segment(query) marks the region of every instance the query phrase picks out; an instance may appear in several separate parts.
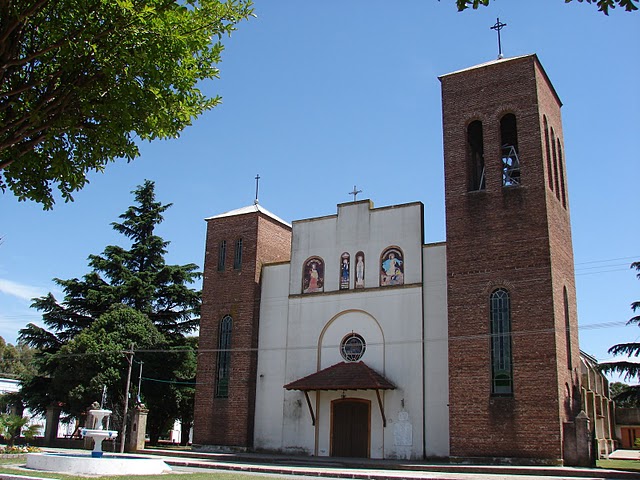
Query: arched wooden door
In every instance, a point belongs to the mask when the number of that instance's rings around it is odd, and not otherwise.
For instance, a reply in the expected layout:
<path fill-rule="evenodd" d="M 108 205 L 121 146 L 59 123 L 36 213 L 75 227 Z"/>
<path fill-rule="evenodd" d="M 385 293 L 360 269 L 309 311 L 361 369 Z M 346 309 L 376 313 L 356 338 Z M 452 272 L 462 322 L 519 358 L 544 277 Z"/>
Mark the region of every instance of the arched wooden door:
<path fill-rule="evenodd" d="M 369 458 L 370 432 L 370 416 L 371 402 L 363 399 L 339 399 L 333 401 L 331 405 L 332 409 L 331 426 L 331 456 L 342 457 L 350 457 Z"/>

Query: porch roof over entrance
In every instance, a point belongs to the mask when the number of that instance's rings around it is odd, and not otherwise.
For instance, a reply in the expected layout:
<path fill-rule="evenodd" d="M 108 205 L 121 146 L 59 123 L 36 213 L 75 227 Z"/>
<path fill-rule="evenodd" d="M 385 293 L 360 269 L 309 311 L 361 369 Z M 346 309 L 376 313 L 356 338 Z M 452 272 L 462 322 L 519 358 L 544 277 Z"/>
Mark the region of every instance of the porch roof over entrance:
<path fill-rule="evenodd" d="M 288 390 L 312 391 L 325 390 L 391 390 L 397 388 L 394 384 L 361 361 L 357 362 L 341 362 L 285 385 L 284 388 Z"/>

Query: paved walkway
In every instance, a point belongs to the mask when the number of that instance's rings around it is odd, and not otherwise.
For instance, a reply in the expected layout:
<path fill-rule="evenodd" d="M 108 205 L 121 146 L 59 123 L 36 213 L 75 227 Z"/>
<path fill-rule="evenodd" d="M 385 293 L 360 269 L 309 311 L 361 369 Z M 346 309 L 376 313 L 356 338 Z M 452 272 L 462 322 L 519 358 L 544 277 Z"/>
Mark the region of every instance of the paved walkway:
<path fill-rule="evenodd" d="M 543 478 L 551 480 L 615 480 L 640 480 L 640 472 L 630 472 L 611 470 L 568 467 L 480 465 L 387 460 L 324 457 L 308 457 L 247 453 L 206 453 L 165 449 L 148 449 L 141 452 L 144 456 L 148 455 L 159 456 L 168 464 L 178 471 L 186 469 L 205 469 L 267 474 L 281 476 L 314 477 L 365 480 L 537 480 Z M 640 452 L 632 451 L 617 451 L 611 458 L 636 460 L 640 457 Z M 60 453 L 78 453 L 77 450 L 69 450 L 44 448 L 45 451 L 54 451 Z M 0 474 L 0 480 L 17 478 L 12 476 L 6 477 Z"/>
<path fill-rule="evenodd" d="M 609 459 L 624 460 L 633 460 L 640 461 L 640 450 L 616 450 L 609 455 Z"/>
<path fill-rule="evenodd" d="M 190 467 L 283 475 L 306 476 L 332 478 L 344 478 L 364 480 L 395 480 L 404 479 L 427 480 L 481 480 L 528 480 L 544 478 L 550 479 L 629 479 L 640 480 L 640 472 L 628 472 L 612 470 L 568 467 L 524 466 L 499 466 L 439 463 L 385 460 L 336 458 L 330 457 L 304 457 L 250 453 L 240 454 L 207 453 L 171 450 L 149 449 L 143 453 L 162 456 L 169 465 L 180 467 Z"/>

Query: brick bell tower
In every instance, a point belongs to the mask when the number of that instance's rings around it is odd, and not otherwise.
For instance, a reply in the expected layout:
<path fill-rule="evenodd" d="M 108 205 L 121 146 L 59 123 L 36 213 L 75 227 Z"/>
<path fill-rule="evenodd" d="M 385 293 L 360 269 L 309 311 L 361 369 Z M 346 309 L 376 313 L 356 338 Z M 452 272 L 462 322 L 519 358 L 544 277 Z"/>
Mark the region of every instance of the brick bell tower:
<path fill-rule="evenodd" d="M 560 107 L 560 100 L 536 55 L 500 59 L 442 76 L 447 246 L 450 397 L 450 452 L 452 457 L 521 457 L 536 463 L 576 463 L 575 417 L 580 412 L 579 357 L 574 268 Z"/>
<path fill-rule="evenodd" d="M 195 401 L 194 446 L 202 449 L 245 450 L 253 445 L 253 437 L 260 297 L 261 268 L 265 263 L 289 261 L 291 246 L 291 226 L 257 204 L 206 219 L 207 231 L 197 371 L 197 384 Z"/>

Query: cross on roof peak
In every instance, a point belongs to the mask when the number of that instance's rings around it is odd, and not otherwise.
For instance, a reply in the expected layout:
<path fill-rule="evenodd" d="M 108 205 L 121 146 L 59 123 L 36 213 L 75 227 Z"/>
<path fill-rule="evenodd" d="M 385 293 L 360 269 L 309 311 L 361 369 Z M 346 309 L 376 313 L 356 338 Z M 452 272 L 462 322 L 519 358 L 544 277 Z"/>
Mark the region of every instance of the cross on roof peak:
<path fill-rule="evenodd" d="M 504 56 L 502 52 L 501 41 L 501 37 L 500 33 L 501 29 L 508 25 L 505 23 L 500 22 L 499 17 L 498 17 L 496 22 L 490 29 L 496 30 L 497 31 L 498 39 L 498 44 L 499 50 L 498 59 L 502 59 Z"/>
<path fill-rule="evenodd" d="M 354 201 L 355 203 L 357 195 L 357 194 L 362 193 L 362 190 L 357 190 L 356 186 L 354 184 L 353 191 L 349 192 L 349 194 L 354 196 L 353 202 Z"/>

